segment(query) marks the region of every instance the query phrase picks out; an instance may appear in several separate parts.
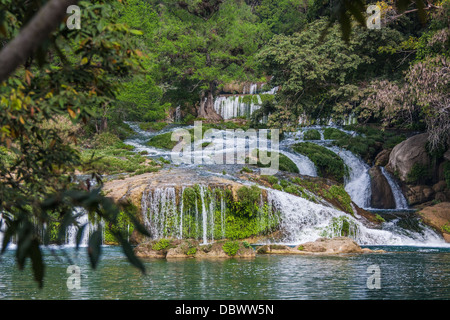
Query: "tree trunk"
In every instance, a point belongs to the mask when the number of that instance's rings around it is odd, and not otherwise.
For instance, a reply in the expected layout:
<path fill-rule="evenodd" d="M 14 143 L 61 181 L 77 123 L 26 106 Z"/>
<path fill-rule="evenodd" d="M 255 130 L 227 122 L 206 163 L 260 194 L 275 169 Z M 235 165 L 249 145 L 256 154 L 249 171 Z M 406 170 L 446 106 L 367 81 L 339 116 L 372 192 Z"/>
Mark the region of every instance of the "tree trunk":
<path fill-rule="evenodd" d="M 211 82 L 208 91 L 206 91 L 202 92 L 199 110 L 198 111 L 198 117 L 204 118 L 208 120 L 220 121 L 223 118 L 218 114 L 217 114 L 214 108 L 214 98 L 213 94 L 215 87 L 213 82 Z"/>

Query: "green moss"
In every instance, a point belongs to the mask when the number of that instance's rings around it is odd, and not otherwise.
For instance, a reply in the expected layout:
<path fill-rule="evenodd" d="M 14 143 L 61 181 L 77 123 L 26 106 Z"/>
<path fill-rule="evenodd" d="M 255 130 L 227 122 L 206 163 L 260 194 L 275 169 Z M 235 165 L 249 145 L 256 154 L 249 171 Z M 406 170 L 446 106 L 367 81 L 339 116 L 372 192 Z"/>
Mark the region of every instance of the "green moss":
<path fill-rule="evenodd" d="M 334 199 L 338 201 L 344 211 L 351 214 L 354 214 L 351 204 L 352 202 L 351 198 L 342 185 L 332 185 L 327 191 L 323 193 L 325 198 Z"/>
<path fill-rule="evenodd" d="M 304 134 L 304 140 L 321 140 L 321 135 L 319 131 L 315 129 L 313 129 L 306 131 Z"/>
<path fill-rule="evenodd" d="M 348 175 L 348 168 L 340 157 L 333 152 L 322 146 L 317 145 L 309 142 L 306 142 L 293 145 L 293 149 L 297 152 L 306 156 L 314 163 L 317 169 L 319 176 L 327 178 L 330 178 L 342 183 L 344 182 L 344 177 Z"/>
<path fill-rule="evenodd" d="M 151 138 L 147 143 L 147 145 L 153 147 L 161 149 L 167 149 L 172 150 L 178 143 L 178 141 L 172 141 L 172 132 L 168 132 L 163 134 L 157 135 Z"/>
<path fill-rule="evenodd" d="M 380 222 L 385 222 L 385 219 L 378 214 L 376 214 L 375 217 L 376 220 Z"/>
<path fill-rule="evenodd" d="M 303 245 L 300 245 L 300 247 L 299 245 L 297 249 L 300 251 L 304 251 L 305 250 Z"/>
<path fill-rule="evenodd" d="M 442 230 L 447 233 L 450 233 L 450 224 L 445 224 L 442 226 Z"/>
<path fill-rule="evenodd" d="M 338 129 L 334 128 L 328 128 L 324 129 L 324 139 L 329 140 L 335 140 L 348 138 L 349 136 L 348 134 Z"/>
<path fill-rule="evenodd" d="M 138 124 L 141 130 L 148 131 L 160 131 L 166 127 L 168 123 L 164 122 L 143 122 Z"/>
<path fill-rule="evenodd" d="M 267 157 L 271 158 L 274 157 L 278 157 L 279 165 L 278 170 L 282 171 L 295 173 L 299 173 L 299 171 L 297 165 L 290 159 L 285 155 L 280 153 L 274 153 L 273 156 L 271 152 L 267 152 Z M 260 162 L 259 153 L 260 152 L 257 148 L 255 151 L 255 155 L 257 158 L 257 166 L 261 168 L 266 168 L 271 166 L 272 164 L 271 163 L 267 164 L 263 164 Z"/>

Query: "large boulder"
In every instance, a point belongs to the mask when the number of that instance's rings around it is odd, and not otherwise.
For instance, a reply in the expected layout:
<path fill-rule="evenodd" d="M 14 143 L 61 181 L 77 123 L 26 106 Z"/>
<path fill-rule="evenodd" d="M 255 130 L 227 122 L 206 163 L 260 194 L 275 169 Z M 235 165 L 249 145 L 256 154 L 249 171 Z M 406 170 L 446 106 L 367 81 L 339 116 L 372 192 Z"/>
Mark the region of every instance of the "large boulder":
<path fill-rule="evenodd" d="M 446 242 L 450 242 L 450 202 L 443 202 L 432 206 L 429 206 L 424 208 L 418 213 L 423 220 L 425 224 L 426 224 L 432 227 L 437 231 L 442 234 Z"/>
<path fill-rule="evenodd" d="M 394 147 L 390 154 L 387 169 L 392 172 L 397 174 L 400 180 L 406 182 L 408 175 L 415 164 L 419 164 L 428 167 L 430 166 L 431 162 L 430 158 L 426 150 L 426 145 L 428 137 L 428 134 L 424 133 L 413 136 L 402 142 Z"/>
<path fill-rule="evenodd" d="M 363 253 L 363 251 L 359 245 L 353 240 L 349 238 L 345 237 L 337 237 L 332 239 L 324 238 L 320 238 L 313 242 L 308 242 L 297 246 L 297 250 L 305 252 L 314 253 L 332 254 L 355 253 Z"/>
<path fill-rule="evenodd" d="M 390 186 L 386 178 L 383 174 L 379 166 L 373 166 L 369 171 L 371 178 L 371 188 L 372 192 L 371 199 L 371 207 L 381 209 L 395 209 L 396 207 L 395 199 Z"/>

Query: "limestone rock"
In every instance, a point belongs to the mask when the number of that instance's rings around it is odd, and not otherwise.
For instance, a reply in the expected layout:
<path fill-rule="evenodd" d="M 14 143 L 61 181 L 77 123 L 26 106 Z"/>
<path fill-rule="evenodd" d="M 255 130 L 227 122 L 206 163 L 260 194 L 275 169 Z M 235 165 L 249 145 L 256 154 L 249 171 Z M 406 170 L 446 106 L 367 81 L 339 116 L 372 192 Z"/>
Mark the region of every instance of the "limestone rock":
<path fill-rule="evenodd" d="M 391 151 L 390 149 L 385 149 L 378 154 L 375 159 L 375 165 L 378 166 L 385 166 L 388 164 Z"/>
<path fill-rule="evenodd" d="M 333 254 L 354 253 L 363 253 L 361 247 L 353 240 L 349 238 L 345 237 L 337 237 L 332 239 L 324 238 L 320 238 L 313 242 L 308 242 L 301 245 L 296 248 L 301 247 L 301 251 L 313 253 Z"/>
<path fill-rule="evenodd" d="M 450 228 L 450 202 L 444 202 L 423 208 L 419 213 L 425 224 L 429 225 L 442 234 L 446 242 L 450 242 L 450 233 L 448 228 Z"/>
<path fill-rule="evenodd" d="M 438 183 L 434 184 L 432 188 L 435 193 L 436 191 L 436 193 L 444 191 L 444 190 L 447 186 L 446 182 L 444 181 L 439 181 Z"/>
<path fill-rule="evenodd" d="M 389 162 L 387 168 L 392 172 L 397 172 L 399 177 L 402 181 L 406 182 L 408 174 L 416 163 L 426 166 L 430 166 L 431 161 L 429 156 L 426 151 L 425 147 L 427 142 L 428 134 L 424 133 L 413 136 L 395 146 L 390 154 L 389 158 Z"/>
<path fill-rule="evenodd" d="M 371 207 L 381 209 L 396 209 L 395 199 L 392 192 L 391 188 L 387 180 L 381 171 L 380 167 L 374 165 L 369 171 L 371 178 L 371 187 L 372 191 L 371 200 Z"/>

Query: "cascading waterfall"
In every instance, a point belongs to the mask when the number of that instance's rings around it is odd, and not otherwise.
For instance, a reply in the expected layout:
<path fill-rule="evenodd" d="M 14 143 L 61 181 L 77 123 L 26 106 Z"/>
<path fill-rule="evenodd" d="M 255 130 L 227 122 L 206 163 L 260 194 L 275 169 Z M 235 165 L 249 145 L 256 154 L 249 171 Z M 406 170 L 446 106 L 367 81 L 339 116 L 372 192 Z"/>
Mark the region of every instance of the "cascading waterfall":
<path fill-rule="evenodd" d="M 65 242 L 66 246 L 75 246 L 76 242 L 77 234 L 80 226 L 87 225 L 84 229 L 82 237 L 80 242 L 80 246 L 87 246 L 89 237 L 91 231 L 94 227 L 89 220 L 88 215 L 84 209 L 80 208 L 75 208 L 74 215 L 79 215 L 76 219 L 78 226 L 72 225 L 69 226 L 66 231 Z"/>
<path fill-rule="evenodd" d="M 409 208 L 408 203 L 399 185 L 398 184 L 391 175 L 384 167 L 381 167 L 381 171 L 387 180 L 389 185 L 390 185 L 395 201 L 396 207 L 396 209 L 401 210 L 407 209 Z"/>
<path fill-rule="evenodd" d="M 158 239 L 168 237 L 181 238 L 193 238 L 200 239 L 206 244 L 214 241 L 214 239 L 223 238 L 225 234 L 226 204 L 224 196 L 222 192 L 215 192 L 222 189 L 209 188 L 203 185 L 191 187 L 183 187 L 181 190 L 174 187 L 169 187 L 149 188 L 143 195 L 141 204 L 145 225 L 154 239 Z M 191 206 L 186 205 L 186 199 L 191 200 Z M 191 193 L 187 194 L 189 188 Z M 199 188 L 194 192 L 191 191 Z"/>
<path fill-rule="evenodd" d="M 382 230 L 368 228 L 352 216 L 331 207 L 315 203 L 299 197 L 277 190 L 269 190 L 268 197 L 269 201 L 275 209 L 281 213 L 281 229 L 284 235 L 281 243 L 292 244 L 298 244 L 313 241 L 324 236 L 329 237 L 340 236 L 344 234 L 354 239 L 359 245 L 409 245 L 432 246 L 440 246 L 445 245 L 444 240 L 439 237 L 436 233 L 426 226 L 422 226 L 421 232 L 407 233 L 393 223 L 389 224 Z"/>
<path fill-rule="evenodd" d="M 293 161 L 299 170 L 299 174 L 304 175 L 310 176 L 317 177 L 317 172 L 316 168 L 314 164 L 308 157 L 303 155 L 290 152 L 284 150 L 280 150 L 280 153 L 286 155 L 289 159 Z"/>
<path fill-rule="evenodd" d="M 225 120 L 240 117 L 248 117 L 254 112 L 259 109 L 260 109 L 262 101 L 259 95 L 256 95 L 257 103 L 253 102 L 253 98 L 251 103 L 244 102 L 242 96 L 220 96 L 215 99 L 214 104 L 214 108 L 217 113 Z"/>
<path fill-rule="evenodd" d="M 345 189 L 352 199 L 359 207 L 364 208 L 370 208 L 371 188 L 369 170 L 369 166 L 361 159 L 353 154 L 351 151 L 338 148 L 333 146 L 327 148 L 332 151 L 341 157 L 341 158 L 350 170 L 349 175 L 345 182 Z"/>

